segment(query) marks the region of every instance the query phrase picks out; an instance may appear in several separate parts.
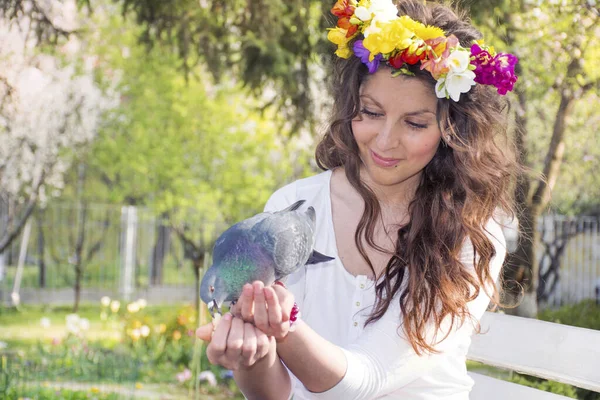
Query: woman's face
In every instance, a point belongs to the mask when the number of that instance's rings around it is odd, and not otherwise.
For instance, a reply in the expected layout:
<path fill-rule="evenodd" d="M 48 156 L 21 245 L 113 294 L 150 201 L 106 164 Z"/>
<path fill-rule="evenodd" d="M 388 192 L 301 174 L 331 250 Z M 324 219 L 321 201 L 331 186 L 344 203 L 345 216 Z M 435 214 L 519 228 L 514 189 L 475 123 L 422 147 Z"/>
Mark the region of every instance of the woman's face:
<path fill-rule="evenodd" d="M 417 78 L 402 76 L 393 77 L 389 68 L 381 68 L 374 74 L 369 76 L 361 86 L 359 115 L 352 122 L 352 130 L 357 143 L 367 176 L 373 183 L 384 186 L 400 185 L 417 186 L 423 169 L 433 157 L 440 142 L 441 135 L 436 118 L 437 99 L 434 90 Z"/>

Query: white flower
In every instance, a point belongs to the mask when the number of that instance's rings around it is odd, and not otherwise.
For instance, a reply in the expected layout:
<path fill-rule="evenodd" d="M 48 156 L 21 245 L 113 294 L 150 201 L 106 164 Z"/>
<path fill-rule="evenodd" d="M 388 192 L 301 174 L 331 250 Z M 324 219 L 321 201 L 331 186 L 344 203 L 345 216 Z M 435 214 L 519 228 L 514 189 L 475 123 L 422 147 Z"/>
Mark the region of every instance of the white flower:
<path fill-rule="evenodd" d="M 370 34 L 379 32 L 381 29 L 378 25 L 379 22 L 385 23 L 397 19 L 398 10 L 391 0 L 373 0 L 368 8 L 364 7 L 358 7 L 355 11 L 355 16 L 365 22 L 371 20 L 370 24 L 363 32 L 364 37 L 368 37 Z M 361 9 L 358 16 L 356 13 L 358 9 Z"/>
<path fill-rule="evenodd" d="M 76 314 L 70 314 L 66 316 L 66 325 L 67 331 L 73 334 L 78 334 L 80 330 L 80 317 Z"/>
<path fill-rule="evenodd" d="M 132 339 L 137 340 L 140 338 L 141 334 L 141 333 L 140 329 L 134 329 L 133 331 L 132 329 L 131 335 Z"/>
<path fill-rule="evenodd" d="M 203 371 L 198 374 L 198 380 L 201 381 L 205 381 L 211 386 L 217 386 L 217 382 L 216 377 L 212 371 L 208 370 L 204 371 Z"/>
<path fill-rule="evenodd" d="M 110 304 L 111 311 L 114 313 L 117 313 L 119 310 L 120 306 L 120 302 L 116 300 L 113 300 Z"/>
<path fill-rule="evenodd" d="M 460 73 L 467 71 L 470 64 L 470 51 L 466 50 L 456 50 L 451 52 L 447 59 L 447 64 L 449 67 L 451 72 Z"/>
<path fill-rule="evenodd" d="M 3 350 L 7 348 L 8 346 L 8 344 L 6 342 L 0 341 L 0 350 Z"/>
<path fill-rule="evenodd" d="M 150 328 L 148 326 L 144 325 L 140 328 L 141 337 L 148 337 L 150 333 Z"/>
<path fill-rule="evenodd" d="M 454 101 L 458 102 L 460 98 L 461 93 L 465 93 L 469 91 L 472 86 L 476 84 L 474 80 L 475 76 L 474 71 L 466 70 L 463 72 L 456 73 L 451 70 L 446 76 L 439 79 L 436 84 L 435 90 L 438 98 L 447 98 L 449 95 Z"/>
<path fill-rule="evenodd" d="M 357 18 L 364 22 L 370 20 L 372 16 L 370 11 L 366 7 L 362 6 L 355 8 L 354 14 Z"/>
<path fill-rule="evenodd" d="M 137 302 L 135 302 L 133 303 L 128 304 L 127 308 L 128 312 L 133 313 L 139 312 L 140 308 Z"/>
<path fill-rule="evenodd" d="M 103 296 L 100 301 L 103 307 L 108 307 L 110 305 L 111 301 L 111 299 L 107 296 Z"/>
<path fill-rule="evenodd" d="M 143 299 L 139 299 L 138 298 L 137 303 L 140 309 L 144 309 L 147 305 L 147 301 L 146 300 L 142 298 Z"/>
<path fill-rule="evenodd" d="M 41 327 L 45 329 L 49 328 L 51 326 L 51 322 L 49 318 L 47 317 L 43 317 L 42 319 L 41 317 L 40 323 Z"/>
<path fill-rule="evenodd" d="M 378 17 L 380 21 L 391 21 L 397 18 L 398 10 L 397 8 L 391 0 L 372 0 L 369 9 L 370 12 Z"/>
<path fill-rule="evenodd" d="M 88 319 L 82 318 L 79 322 L 79 326 L 81 330 L 85 331 L 89 330 L 90 326 L 90 322 Z"/>

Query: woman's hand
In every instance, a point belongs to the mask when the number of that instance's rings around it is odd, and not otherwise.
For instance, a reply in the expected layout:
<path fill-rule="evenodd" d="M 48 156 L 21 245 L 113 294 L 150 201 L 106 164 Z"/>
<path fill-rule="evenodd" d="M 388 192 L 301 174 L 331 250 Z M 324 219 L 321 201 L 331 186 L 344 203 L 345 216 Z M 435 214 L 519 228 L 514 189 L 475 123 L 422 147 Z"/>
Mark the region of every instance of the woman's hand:
<path fill-rule="evenodd" d="M 206 351 L 209 360 L 211 364 L 220 365 L 228 369 L 235 371 L 244 368 L 250 367 L 269 354 L 271 347 L 275 352 L 275 346 L 274 339 L 269 337 L 258 329 L 253 325 L 233 316 L 229 312 L 216 323 L 216 329 L 212 322 L 201 327 L 196 332 L 196 336 L 205 341 L 210 341 Z"/>
<path fill-rule="evenodd" d="M 288 333 L 290 328 L 290 316 L 294 303 L 294 296 L 282 284 L 276 284 L 270 287 L 265 287 L 263 283 L 259 281 L 255 281 L 252 285 L 248 284 L 244 285 L 242 294 L 235 305 L 231 308 L 231 312 L 237 317 L 248 323 L 252 324 L 267 335 L 273 337 L 277 340 L 283 339 Z"/>

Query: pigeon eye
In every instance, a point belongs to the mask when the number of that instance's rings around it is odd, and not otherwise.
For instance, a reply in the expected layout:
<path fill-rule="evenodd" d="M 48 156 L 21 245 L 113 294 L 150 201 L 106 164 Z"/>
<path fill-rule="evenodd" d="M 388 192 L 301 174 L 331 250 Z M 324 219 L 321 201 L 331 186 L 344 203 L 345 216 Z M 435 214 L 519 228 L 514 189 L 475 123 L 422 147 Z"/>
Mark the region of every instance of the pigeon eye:
<path fill-rule="evenodd" d="M 214 286 L 210 286 L 209 289 L 212 294 L 215 290 Z"/>

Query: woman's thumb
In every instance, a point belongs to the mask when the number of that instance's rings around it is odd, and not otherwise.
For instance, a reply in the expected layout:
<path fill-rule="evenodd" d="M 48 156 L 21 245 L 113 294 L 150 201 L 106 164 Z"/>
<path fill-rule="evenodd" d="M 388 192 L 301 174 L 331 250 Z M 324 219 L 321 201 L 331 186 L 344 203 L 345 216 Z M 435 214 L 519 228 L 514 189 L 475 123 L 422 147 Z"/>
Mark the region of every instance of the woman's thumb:
<path fill-rule="evenodd" d="M 197 328 L 196 333 L 196 337 L 204 341 L 210 342 L 212 338 L 212 335 L 214 328 L 213 322 L 210 322 Z"/>

